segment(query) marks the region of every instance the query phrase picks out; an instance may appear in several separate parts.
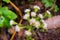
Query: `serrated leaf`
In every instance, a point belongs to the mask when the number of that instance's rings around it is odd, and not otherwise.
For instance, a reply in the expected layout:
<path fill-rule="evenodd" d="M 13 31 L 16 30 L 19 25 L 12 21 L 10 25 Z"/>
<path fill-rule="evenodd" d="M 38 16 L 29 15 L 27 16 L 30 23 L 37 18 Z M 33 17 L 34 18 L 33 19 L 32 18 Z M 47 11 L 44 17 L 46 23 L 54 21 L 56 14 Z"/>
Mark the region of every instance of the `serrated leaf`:
<path fill-rule="evenodd" d="M 9 0 L 3 0 L 4 2 L 9 3 L 11 1 Z"/>

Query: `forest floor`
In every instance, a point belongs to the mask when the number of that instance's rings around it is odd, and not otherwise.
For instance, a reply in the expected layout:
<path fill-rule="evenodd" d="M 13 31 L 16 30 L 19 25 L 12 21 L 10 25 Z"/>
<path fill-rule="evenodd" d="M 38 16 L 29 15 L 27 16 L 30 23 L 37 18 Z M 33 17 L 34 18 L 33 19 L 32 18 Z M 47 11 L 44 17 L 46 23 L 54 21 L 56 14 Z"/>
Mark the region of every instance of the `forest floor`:
<path fill-rule="evenodd" d="M 36 32 L 36 35 L 33 35 L 34 38 L 37 40 L 60 40 L 60 28 L 57 28 L 57 29 L 50 29 L 50 30 L 48 30 L 48 32 L 41 32 L 38 30 L 33 31 Z M 9 34 L 6 28 L 0 28 L 0 31 L 2 31 L 3 32 L 3 34 L 2 33 L 0 34 L 0 40 L 10 40 L 10 38 L 11 38 L 12 34 Z M 25 4 L 22 4 L 20 3 L 20 0 L 10 0 L 18 7 L 22 10 L 22 13 L 24 13 L 23 10 L 32 5 L 31 4 L 27 4 L 27 1 L 25 1 L 26 3 Z M 25 37 L 23 36 L 22 37 L 19 37 L 18 33 L 17 32 L 13 40 L 25 40 Z M 17 13 L 16 10 L 13 7 L 10 6 L 10 4 L 7 4 L 6 3 L 2 5 L 8 6 L 10 10 L 14 11 L 16 13 Z M 60 8 L 60 1 L 59 0 L 57 0 L 56 4 L 58 5 L 59 8 Z M 60 10 L 58 12 L 52 15 L 60 15 Z M 20 18 L 17 18 L 16 21 L 19 22 Z M 34 5 L 35 3 L 32 3 Z M 43 11 L 45 11 L 44 9 Z M 18 14 L 17 15 L 19 16 Z M 22 1 L 22 0 L 21 0 Z"/>

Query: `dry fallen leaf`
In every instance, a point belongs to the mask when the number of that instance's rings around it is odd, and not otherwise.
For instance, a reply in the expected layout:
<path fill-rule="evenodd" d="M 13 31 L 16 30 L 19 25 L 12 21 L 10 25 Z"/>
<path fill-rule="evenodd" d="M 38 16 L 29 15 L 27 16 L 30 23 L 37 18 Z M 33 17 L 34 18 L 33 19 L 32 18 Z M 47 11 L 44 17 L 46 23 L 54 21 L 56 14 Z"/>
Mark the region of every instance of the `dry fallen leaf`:
<path fill-rule="evenodd" d="M 59 16 L 55 16 L 44 21 L 47 23 L 48 29 L 55 29 L 59 27 L 60 27 L 60 16 L 58 15 Z"/>

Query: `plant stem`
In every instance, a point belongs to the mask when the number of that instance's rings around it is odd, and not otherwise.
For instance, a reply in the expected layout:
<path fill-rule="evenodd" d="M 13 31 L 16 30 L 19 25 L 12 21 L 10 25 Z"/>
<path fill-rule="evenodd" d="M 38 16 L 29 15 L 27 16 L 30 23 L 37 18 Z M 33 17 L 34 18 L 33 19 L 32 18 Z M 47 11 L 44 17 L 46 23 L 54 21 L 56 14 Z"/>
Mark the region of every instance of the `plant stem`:
<path fill-rule="evenodd" d="M 22 13 L 20 9 L 13 3 L 10 1 L 11 6 L 15 8 L 18 13 L 21 17 L 21 21 L 20 19 L 19 24 L 22 20 Z"/>
<path fill-rule="evenodd" d="M 17 12 L 18 10 L 18 14 L 22 17 L 22 13 L 20 9 L 12 2 L 10 0 L 10 5 L 16 9 Z"/>
<path fill-rule="evenodd" d="M 15 8 L 15 9 L 21 17 L 20 21 L 19 22 L 20 25 L 22 22 L 22 13 L 20 9 L 13 3 L 10 1 L 10 5 Z M 10 40 L 14 40 L 13 39 L 16 33 L 16 30 L 15 30 L 12 35 L 12 36 Z"/>

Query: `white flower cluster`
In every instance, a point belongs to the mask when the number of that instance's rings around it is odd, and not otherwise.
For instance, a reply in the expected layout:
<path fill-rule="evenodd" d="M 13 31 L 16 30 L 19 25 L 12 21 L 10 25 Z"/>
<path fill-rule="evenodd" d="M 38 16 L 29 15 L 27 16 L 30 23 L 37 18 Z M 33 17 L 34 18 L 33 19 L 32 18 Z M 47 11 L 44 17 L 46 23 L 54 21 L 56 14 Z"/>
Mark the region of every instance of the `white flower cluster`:
<path fill-rule="evenodd" d="M 23 16 L 23 20 L 24 18 L 25 20 L 29 18 L 27 17 L 30 17 L 30 14 L 29 14 L 31 10 L 29 9 L 27 9 L 23 12 L 27 13 Z M 31 12 L 31 16 L 34 17 L 36 17 L 36 13 L 35 12 Z M 33 7 L 35 9 L 36 7 L 39 11 L 40 9 L 40 7 L 36 5 Z M 29 12 L 29 13 L 28 14 L 28 12 Z"/>
<path fill-rule="evenodd" d="M 30 25 L 35 26 L 37 28 L 39 28 L 40 24 L 39 21 L 35 21 L 37 20 L 33 18 L 31 19 L 30 20 Z"/>
<path fill-rule="evenodd" d="M 38 19 L 41 19 L 44 25 L 43 27 L 44 29 L 47 29 L 47 25 L 43 19 L 44 17 L 43 17 L 43 14 L 38 14 L 38 15 L 36 14 L 37 11 L 40 10 L 40 7 L 36 5 L 32 7 L 34 8 L 34 11 L 30 12 L 31 10 L 30 9 L 27 9 L 24 11 L 26 14 L 23 16 L 23 19 L 27 20 L 29 18 L 28 22 L 30 23 L 30 25 L 31 25 L 35 27 L 38 29 L 41 25 L 40 21 L 38 21 Z M 47 10 L 47 13 L 50 14 L 50 12 Z M 30 16 L 31 16 L 31 19 Z M 29 32 L 27 34 L 29 33 Z M 35 11 L 36 11 L 36 12 Z M 31 14 L 31 15 L 30 15 Z"/>
<path fill-rule="evenodd" d="M 23 12 L 27 13 L 23 16 L 23 19 L 27 20 L 29 18 L 30 14 L 27 12 L 30 12 L 30 9 L 27 9 Z"/>

